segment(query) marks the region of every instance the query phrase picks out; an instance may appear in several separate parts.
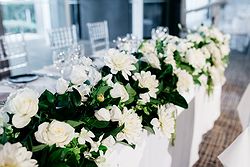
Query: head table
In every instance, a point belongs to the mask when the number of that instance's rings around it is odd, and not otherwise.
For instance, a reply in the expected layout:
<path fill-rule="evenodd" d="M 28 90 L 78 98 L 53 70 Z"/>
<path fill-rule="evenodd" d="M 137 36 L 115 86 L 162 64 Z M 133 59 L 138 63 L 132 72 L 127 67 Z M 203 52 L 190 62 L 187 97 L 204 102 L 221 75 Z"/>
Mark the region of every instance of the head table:
<path fill-rule="evenodd" d="M 212 128 L 215 120 L 219 117 L 220 113 L 221 86 L 216 86 L 212 95 L 208 96 L 206 90 L 201 87 L 196 87 L 188 93 L 183 94 L 189 104 L 189 108 L 185 110 L 181 108 L 178 108 L 176 127 L 176 138 L 174 146 L 165 138 L 156 135 L 148 134 L 145 130 L 140 141 L 135 149 L 118 143 L 116 144 L 113 152 L 107 158 L 111 167 L 150 167 L 154 166 L 161 167 L 183 167 L 192 166 L 199 158 L 198 152 L 202 137 L 208 130 Z M 40 78 L 23 86 L 29 87 L 36 90 L 40 93 L 46 89 L 52 92 L 55 92 L 56 78 L 48 75 L 56 71 L 53 66 L 47 66 L 40 70 L 34 71 L 34 73 L 39 74 Z M 6 80 L 0 81 L 0 94 L 12 92 L 17 88 L 9 84 L 6 84 Z"/>

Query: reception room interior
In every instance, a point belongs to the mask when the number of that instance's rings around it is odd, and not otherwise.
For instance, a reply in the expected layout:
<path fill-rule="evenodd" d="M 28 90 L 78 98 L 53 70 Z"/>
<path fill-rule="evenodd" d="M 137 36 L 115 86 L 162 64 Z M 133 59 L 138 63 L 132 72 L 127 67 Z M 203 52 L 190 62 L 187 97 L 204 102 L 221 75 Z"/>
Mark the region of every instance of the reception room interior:
<path fill-rule="evenodd" d="M 250 161 L 250 83 L 250 0 L 244 0 L 0 0 L 0 167 L 14 166 L 19 167 L 47 166 L 64 167 L 94 167 L 98 166 L 115 167 L 250 167 Z"/>

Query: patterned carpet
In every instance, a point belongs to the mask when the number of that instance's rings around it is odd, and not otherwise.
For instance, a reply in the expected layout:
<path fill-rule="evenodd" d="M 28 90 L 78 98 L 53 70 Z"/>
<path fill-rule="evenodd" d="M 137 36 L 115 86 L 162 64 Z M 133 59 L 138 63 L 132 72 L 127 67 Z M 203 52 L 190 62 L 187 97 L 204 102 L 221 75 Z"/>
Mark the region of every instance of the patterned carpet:
<path fill-rule="evenodd" d="M 200 158 L 193 167 L 222 167 L 222 165 L 217 157 L 224 150 L 232 143 L 237 136 L 241 133 L 242 129 L 238 115 L 237 111 L 237 107 L 240 100 L 247 86 L 250 81 L 250 55 L 246 55 L 234 52 L 230 58 L 230 64 L 226 72 L 227 81 L 223 87 L 221 100 L 222 99 L 221 109 L 222 109 L 221 115 L 215 123 L 213 128 L 203 136 L 203 140 L 200 146 L 199 154 Z"/>

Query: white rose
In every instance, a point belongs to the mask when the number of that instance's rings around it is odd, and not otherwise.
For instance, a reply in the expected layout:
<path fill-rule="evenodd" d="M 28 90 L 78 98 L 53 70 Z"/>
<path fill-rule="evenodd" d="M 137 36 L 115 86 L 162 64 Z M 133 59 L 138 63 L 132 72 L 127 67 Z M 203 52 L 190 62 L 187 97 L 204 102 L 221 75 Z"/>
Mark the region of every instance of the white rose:
<path fill-rule="evenodd" d="M 62 78 L 61 78 L 57 80 L 56 85 L 56 92 L 59 94 L 63 94 L 67 91 L 69 83 L 67 82 L 69 81 L 67 81 Z"/>
<path fill-rule="evenodd" d="M 35 116 L 38 110 L 38 106 L 39 100 L 38 101 L 39 95 L 36 91 L 28 88 L 23 88 L 25 89 L 21 89 L 13 93 L 11 93 L 7 100 L 5 110 L 11 114 L 14 114 L 12 118 L 12 124 L 17 128 L 22 128 L 26 126 L 31 120 L 31 117 Z"/>
<path fill-rule="evenodd" d="M 103 108 L 99 109 L 101 110 L 95 111 L 95 114 L 94 114 L 96 118 L 100 121 L 110 121 L 111 117 L 110 113 L 107 109 Z"/>
<path fill-rule="evenodd" d="M 38 127 L 38 131 L 36 132 L 35 133 L 35 137 L 38 142 L 50 145 L 56 144 L 57 147 L 63 147 L 71 142 L 72 140 L 75 136 L 75 129 L 68 124 L 64 122 L 56 121 L 58 120 L 53 120 L 51 123 L 45 122 L 39 125 Z"/>
<path fill-rule="evenodd" d="M 116 82 L 113 87 L 110 91 L 110 93 L 111 97 L 115 98 L 119 98 L 119 97 L 121 98 L 121 102 L 125 102 L 129 99 L 129 95 L 126 90 L 124 86 L 117 82 Z"/>
<path fill-rule="evenodd" d="M 87 80 L 86 67 L 82 65 L 76 65 L 72 67 L 72 70 L 70 75 L 70 79 L 73 84 L 79 85 L 86 81 Z"/>
<path fill-rule="evenodd" d="M 122 113 L 120 109 L 115 105 L 113 105 L 110 111 L 111 117 L 111 121 L 116 122 L 114 121 L 119 121 L 121 119 Z"/>
<path fill-rule="evenodd" d="M 3 145 L 0 145 L 0 166 L 3 167 L 38 167 L 37 162 L 35 159 L 31 159 L 32 155 L 32 152 L 26 150 L 28 149 L 24 147 L 20 144 L 22 143 L 15 143 L 13 144 L 7 143 Z"/>

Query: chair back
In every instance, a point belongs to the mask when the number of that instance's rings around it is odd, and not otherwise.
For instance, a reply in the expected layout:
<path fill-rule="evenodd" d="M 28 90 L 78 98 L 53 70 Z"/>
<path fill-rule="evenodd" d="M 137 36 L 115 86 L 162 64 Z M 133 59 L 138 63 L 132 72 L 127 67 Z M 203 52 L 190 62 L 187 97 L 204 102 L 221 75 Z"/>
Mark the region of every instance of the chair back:
<path fill-rule="evenodd" d="M 243 129 L 243 130 L 248 126 L 250 125 L 250 85 L 249 83 L 243 95 L 237 108 L 239 116 Z"/>
<path fill-rule="evenodd" d="M 49 30 L 49 34 L 50 46 L 53 51 L 63 49 L 70 47 L 71 47 L 76 44 L 77 44 L 77 38 L 76 27 L 77 26 L 73 25 L 69 27 L 63 27 L 51 30 L 50 32 Z"/>
<path fill-rule="evenodd" d="M 101 22 L 87 23 L 87 24 L 89 35 L 90 40 L 93 54 L 94 54 L 98 51 L 103 50 L 107 50 L 109 47 L 109 39 L 108 26 L 107 21 L 105 21 Z"/>
<path fill-rule="evenodd" d="M 28 59 L 27 55 L 26 46 L 24 39 L 23 34 L 6 34 L 8 35 L 1 36 L 0 39 L 0 74 L 2 77 L 5 76 L 6 73 L 10 75 L 10 73 L 17 69 L 26 67 L 28 64 Z"/>

